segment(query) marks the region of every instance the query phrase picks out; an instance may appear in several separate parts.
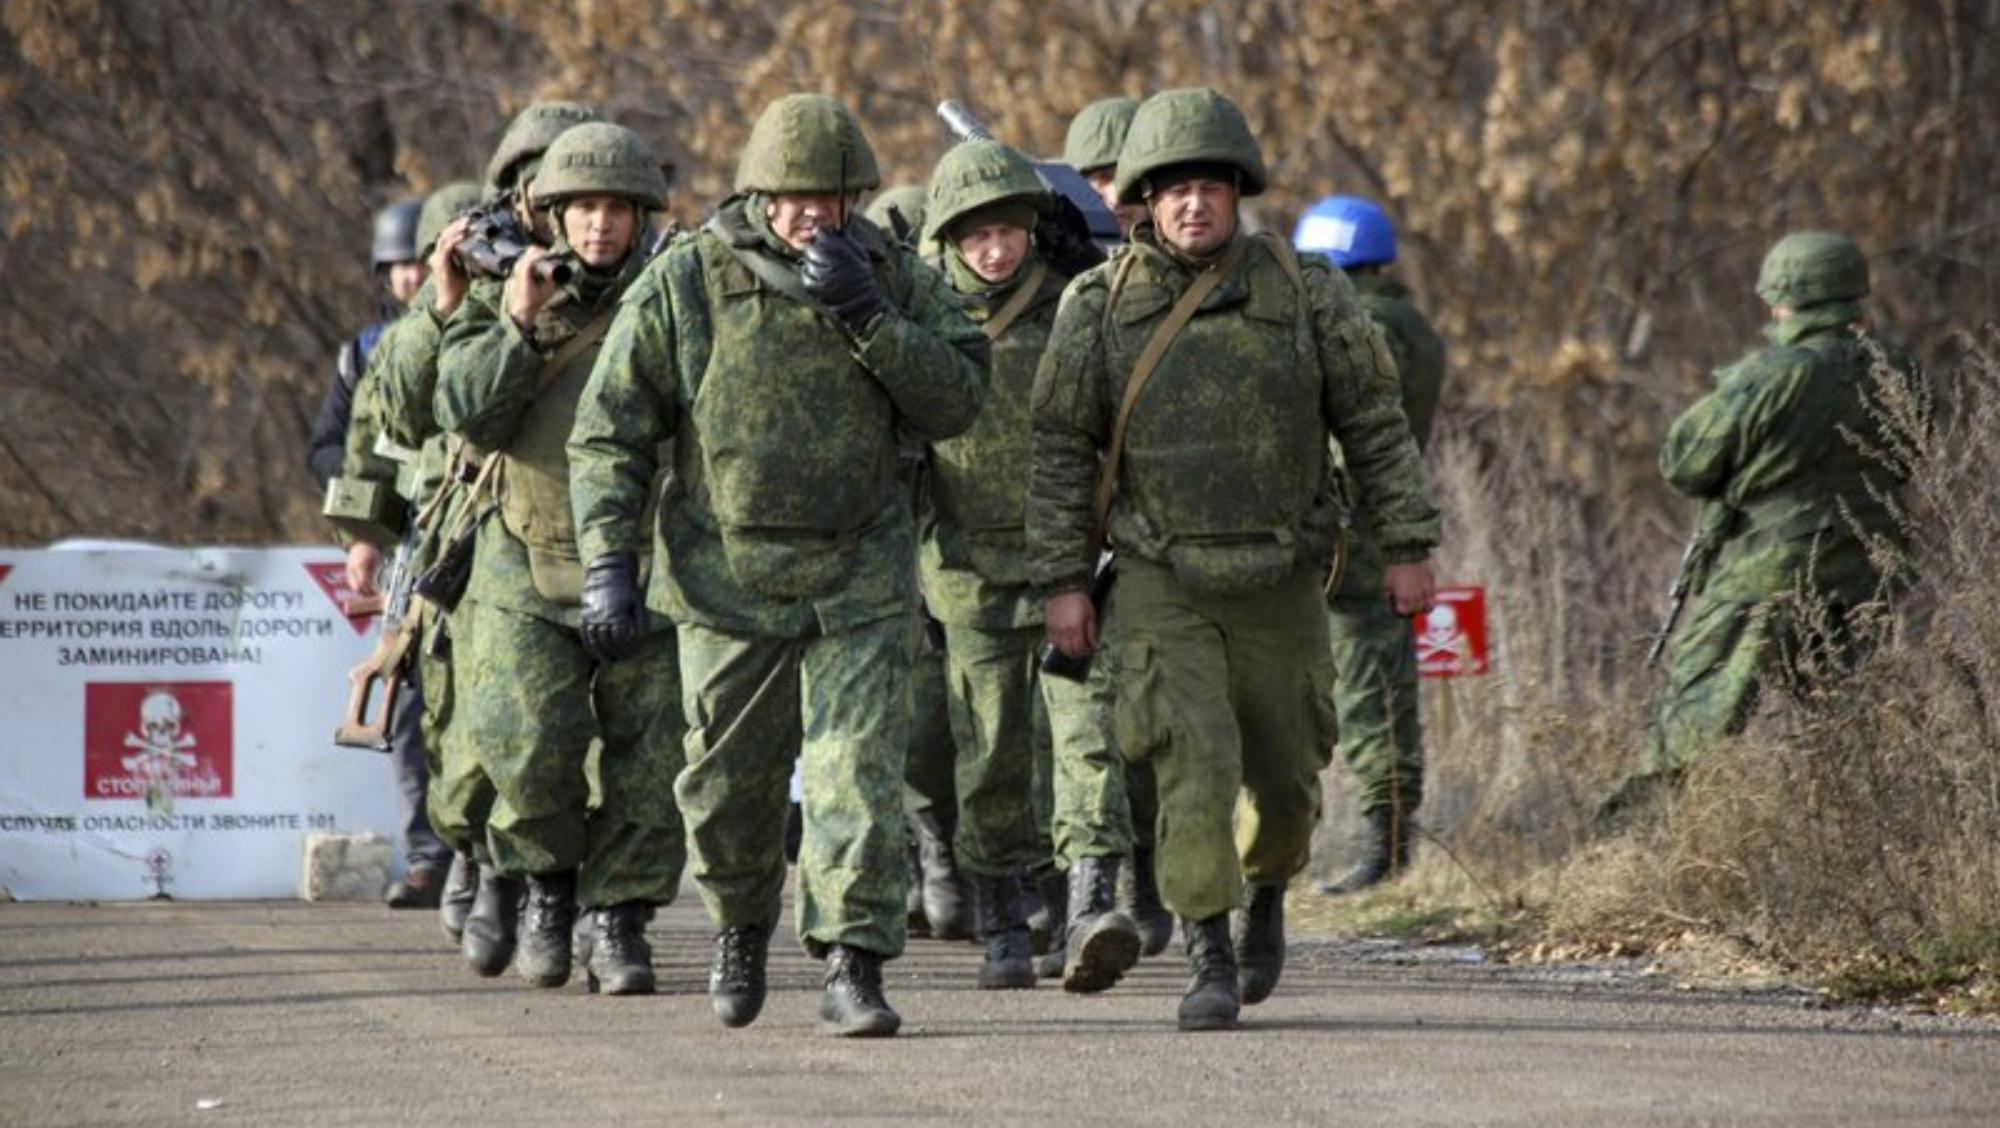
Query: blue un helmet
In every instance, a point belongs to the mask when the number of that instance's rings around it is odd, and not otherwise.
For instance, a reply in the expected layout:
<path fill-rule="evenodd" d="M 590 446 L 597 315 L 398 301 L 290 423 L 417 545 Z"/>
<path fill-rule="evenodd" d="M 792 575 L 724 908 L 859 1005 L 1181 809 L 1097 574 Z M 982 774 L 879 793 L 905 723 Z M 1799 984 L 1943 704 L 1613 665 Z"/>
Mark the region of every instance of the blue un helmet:
<path fill-rule="evenodd" d="M 1377 204 L 1365 198 L 1352 196 L 1329 196 L 1318 201 L 1301 216 L 1292 239 L 1299 251 L 1325 253 L 1342 269 L 1392 263 L 1397 257 L 1394 225 L 1387 213 Z"/>

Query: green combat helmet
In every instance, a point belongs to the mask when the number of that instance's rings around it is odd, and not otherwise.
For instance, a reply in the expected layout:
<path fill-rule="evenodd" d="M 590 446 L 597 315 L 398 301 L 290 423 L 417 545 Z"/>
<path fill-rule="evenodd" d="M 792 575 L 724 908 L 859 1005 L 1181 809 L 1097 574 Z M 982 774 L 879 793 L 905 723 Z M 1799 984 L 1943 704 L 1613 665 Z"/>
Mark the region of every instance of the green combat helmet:
<path fill-rule="evenodd" d="M 924 227 L 926 188 L 922 185 L 904 184 L 891 187 L 877 194 L 869 203 L 864 212 L 865 217 L 882 230 L 903 241 L 915 243 Z"/>
<path fill-rule="evenodd" d="M 1260 149 L 1239 108 L 1230 100 L 1209 87 L 1166 90 L 1150 97 L 1137 109 L 1119 157 L 1115 187 L 1120 204 L 1139 203 L 1145 194 L 1147 175 L 1170 166 L 1194 162 L 1209 162 L 1230 165 L 1240 172 L 1239 191 L 1244 197 L 1263 193 L 1268 180 Z"/>
<path fill-rule="evenodd" d="M 602 120 L 594 109 L 579 103 L 563 101 L 534 102 L 521 111 L 507 126 L 489 162 L 486 175 L 489 190 L 496 193 L 514 189 L 535 170 L 522 167 L 537 160 L 551 143 L 573 125 Z"/>
<path fill-rule="evenodd" d="M 1052 205 L 1049 195 L 1028 159 L 1002 142 L 986 139 L 961 142 L 944 155 L 934 170 L 925 204 L 925 239 L 943 239 L 952 222 L 995 204 L 1011 203 L 1029 206 L 1037 217 L 1048 214 Z"/>
<path fill-rule="evenodd" d="M 1869 268 L 1865 257 L 1852 240 L 1837 233 L 1809 231 L 1791 233 L 1775 243 L 1763 260 L 1756 287 L 1757 296 L 1769 305 L 1802 309 L 1832 301 L 1856 301 L 1870 294 Z"/>
<path fill-rule="evenodd" d="M 472 181 L 458 181 L 444 185 L 425 198 L 418 219 L 416 236 L 420 255 L 427 257 L 434 247 L 444 228 L 457 216 L 476 207 L 481 201 L 480 185 Z"/>
<path fill-rule="evenodd" d="M 1063 153 L 1064 162 L 1086 175 L 1094 170 L 1116 165 L 1134 116 L 1139 106 L 1137 100 L 1127 97 L 1113 97 L 1094 102 L 1083 108 L 1071 121 L 1066 137 Z"/>
<path fill-rule="evenodd" d="M 535 179 L 535 196 L 539 202 L 554 205 L 582 196 L 611 196 L 626 199 L 649 211 L 664 208 L 669 190 L 665 175 L 645 143 L 629 128 L 602 121 L 572 126 L 547 147 Z"/>
<path fill-rule="evenodd" d="M 880 186 L 880 174 L 874 153 L 857 120 L 837 98 L 817 94 L 789 94 L 765 108 L 756 123 L 741 156 L 735 180 L 736 193 L 762 192 L 767 194 L 833 192 L 841 187 L 844 154 L 845 187 L 848 192 L 869 191 Z"/>

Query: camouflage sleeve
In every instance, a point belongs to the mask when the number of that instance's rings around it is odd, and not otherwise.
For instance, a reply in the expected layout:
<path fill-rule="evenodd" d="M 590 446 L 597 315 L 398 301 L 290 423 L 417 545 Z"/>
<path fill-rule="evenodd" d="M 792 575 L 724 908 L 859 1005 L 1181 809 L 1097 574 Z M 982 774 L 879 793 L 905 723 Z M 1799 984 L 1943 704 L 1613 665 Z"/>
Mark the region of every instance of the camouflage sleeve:
<path fill-rule="evenodd" d="M 1080 276 L 1065 292 L 1048 344 L 1039 365 L 1032 395 L 1032 451 L 1027 500 L 1027 543 L 1030 572 L 1035 582 L 1054 592 L 1085 588 L 1093 571 L 1094 499 L 1102 449 L 1108 444 L 1112 427 L 1109 384 L 1101 329 L 1107 297 L 1102 268 Z"/>
<path fill-rule="evenodd" d="M 977 416 L 983 398 L 989 365 L 989 344 L 983 332 L 966 315 L 943 277 L 906 248 L 895 248 L 910 281 L 911 297 L 904 311 L 885 313 L 859 345 L 856 357 L 888 392 L 907 431 L 931 442 L 949 438 L 967 429 Z"/>
<path fill-rule="evenodd" d="M 1761 380 L 1758 365 L 1748 359 L 1716 373 L 1717 388 L 1696 401 L 1671 424 L 1659 457 L 1660 473 L 1673 488 L 1687 496 L 1699 498 L 1719 497 L 1729 488 L 1745 453 L 1760 432 L 1757 405 Z"/>
<path fill-rule="evenodd" d="M 375 404 L 375 390 L 379 384 L 378 370 L 372 358 L 355 385 L 352 411 L 345 437 L 341 473 L 343 477 L 388 481 L 396 479 L 396 465 L 375 452 L 376 440 L 381 428 L 380 413 Z"/>
<path fill-rule="evenodd" d="M 380 412 L 383 430 L 398 444 L 415 449 L 439 431 L 434 405 L 442 327 L 432 308 L 429 282 L 406 312 L 385 331 L 371 360 L 371 371 L 378 369 L 375 401 Z"/>
<path fill-rule="evenodd" d="M 1410 562 L 1426 558 L 1439 541 L 1440 516 L 1429 498 L 1420 455 L 1402 404 L 1399 374 L 1382 332 L 1361 307 L 1351 284 L 1332 267 L 1309 259 L 1303 264 L 1323 373 L 1321 409 L 1343 451 L 1362 508 L 1373 516 L 1377 538 L 1388 564 Z"/>
<path fill-rule="evenodd" d="M 572 504 L 576 519 L 580 558 L 586 563 L 610 552 L 640 553 L 647 548 L 651 531 L 641 525 L 657 468 L 658 449 L 678 425 L 679 399 L 675 289 L 666 282 L 669 269 L 683 270 L 696 259 L 693 243 L 675 248 L 655 261 L 624 294 L 579 402 L 568 445 Z"/>
<path fill-rule="evenodd" d="M 502 287 L 498 281 L 483 280 L 475 285 L 447 324 L 440 344 L 434 408 L 440 428 L 458 434 L 479 449 L 498 450 L 512 439 L 534 397 L 536 379 L 545 359 L 502 308 Z"/>

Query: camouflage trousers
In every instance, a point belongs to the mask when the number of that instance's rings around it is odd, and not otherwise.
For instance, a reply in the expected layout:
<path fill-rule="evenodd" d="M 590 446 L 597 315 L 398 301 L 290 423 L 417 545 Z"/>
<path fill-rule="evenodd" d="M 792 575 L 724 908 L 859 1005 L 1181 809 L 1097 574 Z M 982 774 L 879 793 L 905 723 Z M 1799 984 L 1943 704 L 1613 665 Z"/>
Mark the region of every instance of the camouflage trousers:
<path fill-rule="evenodd" d="M 1305 867 L 1321 804 L 1319 772 L 1330 762 L 1336 731 L 1332 700 L 1334 677 L 1319 577 L 1305 569 L 1269 587 L 1227 596 L 1191 591 L 1167 567 L 1134 558 L 1122 560 L 1107 614 L 1115 662 L 1117 740 L 1128 758 L 1150 760 L 1156 775 L 1159 805 L 1156 871 L 1163 901 L 1185 919 L 1204 920 L 1238 906 L 1243 881 L 1269 885 L 1288 879 Z"/>
<path fill-rule="evenodd" d="M 797 864 L 796 931 L 808 952 L 818 957 L 834 942 L 893 957 L 904 948 L 906 875 L 903 782 L 910 716 L 910 653 L 906 622 L 895 617 L 843 632 L 804 639 L 742 635 L 688 623 L 679 630 L 688 759 L 675 790 L 688 825 L 693 875 L 711 917 L 718 926 L 757 924 L 775 918 L 785 877 L 783 833 L 793 761 L 800 760 L 803 796 L 803 836 Z"/>
<path fill-rule="evenodd" d="M 1365 812 L 1387 807 L 1404 818 L 1418 809 L 1423 795 L 1423 747 L 1418 712 L 1418 671 L 1410 621 L 1398 615 L 1380 593 L 1361 598 L 1337 597 L 1328 604 L 1327 617 L 1336 682 L 1333 697 L 1339 732 L 1338 753 L 1355 777 L 1360 808 Z"/>
<path fill-rule="evenodd" d="M 658 632 L 638 656 L 602 666 L 584 650 L 578 631 L 537 617 L 474 602 L 472 646 L 454 653 L 465 668 L 464 722 L 497 795 L 486 828 L 487 845 L 500 872 L 523 876 L 579 868 L 578 901 L 586 910 L 633 902 L 665 905 L 674 899 L 686 858 L 681 816 L 672 799 L 674 779 L 682 767 L 681 689 L 672 631 Z M 585 764 L 595 737 L 599 742 L 600 800 L 593 809 Z"/>
<path fill-rule="evenodd" d="M 955 821 L 957 804 L 955 787 L 956 749 L 951 723 L 944 649 L 919 635 L 913 640 L 911 682 L 912 718 L 905 768 L 905 811 L 913 818 L 936 818 L 948 835 Z"/>
<path fill-rule="evenodd" d="M 951 716 L 958 751 L 956 781 L 959 809 L 955 844 L 960 863 L 972 872 L 1001 875 L 1046 865 L 1053 857 L 1063 869 L 1077 857 L 1122 855 L 1130 849 L 1132 835 L 1122 765 L 1109 736 L 1110 684 L 1106 674 L 1083 686 L 1041 676 L 1037 665 L 1043 628 L 988 629 L 949 626 L 947 650 Z M 1044 816 L 1038 817 L 1035 789 L 1038 746 L 1050 762 L 1044 770 L 1052 794 Z"/>
<path fill-rule="evenodd" d="M 448 657 L 432 656 L 429 644 L 435 631 L 449 631 L 451 648 L 468 647 L 471 619 L 469 604 L 451 623 L 434 607 L 425 605 L 423 637 L 418 659 L 424 687 L 424 739 L 430 766 L 426 805 L 432 829 L 454 851 L 466 853 L 482 839 L 495 794 L 464 724 L 453 724 L 455 702 L 460 693 L 461 666 Z"/>
<path fill-rule="evenodd" d="M 1795 658 L 1810 649 L 1822 664 L 1849 665 L 1857 656 L 1856 641 L 1848 629 L 1846 609 L 1837 605 L 1828 609 L 1823 630 L 1802 625 L 1788 599 L 1762 603 L 1700 597 L 1674 636 L 1669 658 L 1669 684 L 1638 773 L 1640 777 L 1675 777 L 1694 765 L 1715 741 L 1739 733 L 1747 726 L 1763 689 L 1773 681 L 1789 685 Z"/>

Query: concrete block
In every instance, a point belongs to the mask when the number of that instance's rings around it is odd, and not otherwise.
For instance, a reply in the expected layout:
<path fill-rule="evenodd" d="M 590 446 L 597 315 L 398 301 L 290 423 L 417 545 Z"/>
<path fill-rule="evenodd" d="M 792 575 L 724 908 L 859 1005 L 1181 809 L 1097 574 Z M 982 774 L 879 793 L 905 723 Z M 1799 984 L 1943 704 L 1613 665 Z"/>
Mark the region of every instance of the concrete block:
<path fill-rule="evenodd" d="M 312 833 L 305 838 L 299 896 L 305 901 L 373 901 L 381 898 L 388 883 L 392 856 L 391 844 L 383 835 L 371 832 L 362 834 Z"/>

